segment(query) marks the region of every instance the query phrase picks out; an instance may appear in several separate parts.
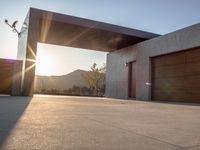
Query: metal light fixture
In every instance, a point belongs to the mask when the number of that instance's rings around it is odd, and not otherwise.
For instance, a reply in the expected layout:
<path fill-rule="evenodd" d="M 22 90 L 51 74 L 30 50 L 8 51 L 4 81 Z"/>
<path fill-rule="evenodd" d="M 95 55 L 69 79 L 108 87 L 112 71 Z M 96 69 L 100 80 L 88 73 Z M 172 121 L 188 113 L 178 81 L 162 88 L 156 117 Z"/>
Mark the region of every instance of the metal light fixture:
<path fill-rule="evenodd" d="M 151 83 L 149 82 L 144 83 L 148 86 L 151 86 Z"/>
<path fill-rule="evenodd" d="M 127 66 L 128 68 L 129 63 L 127 62 L 124 64 L 126 68 Z"/>
<path fill-rule="evenodd" d="M 12 25 L 10 24 L 9 23 L 7 19 L 5 19 L 5 23 L 11 28 L 12 28 L 12 30 L 13 32 L 18 34 L 18 38 L 20 37 L 20 33 L 16 28 L 16 24 L 19 22 L 17 20 L 12 23 Z"/>

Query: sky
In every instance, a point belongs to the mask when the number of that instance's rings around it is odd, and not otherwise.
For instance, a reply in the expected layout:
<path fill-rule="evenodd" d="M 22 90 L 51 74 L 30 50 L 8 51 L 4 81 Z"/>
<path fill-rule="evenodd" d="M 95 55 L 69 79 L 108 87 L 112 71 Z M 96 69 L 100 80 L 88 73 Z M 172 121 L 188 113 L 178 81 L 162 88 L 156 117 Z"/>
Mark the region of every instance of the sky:
<path fill-rule="evenodd" d="M 7 19 L 11 22 L 18 20 L 17 28 L 20 29 L 24 19 L 27 13 L 29 8 L 32 7 L 47 10 L 61 13 L 90 19 L 127 27 L 160 34 L 165 34 L 200 22 L 200 10 L 199 8 L 200 4 L 200 0 L 0 0 L 0 42 L 1 40 L 0 49 L 0 58 L 5 58 L 16 59 L 17 53 L 17 43 L 18 39 L 16 34 L 12 33 L 9 27 L 4 23 L 4 19 Z M 54 57 L 57 65 L 63 63 L 64 59 L 58 59 L 59 57 L 61 58 L 65 56 L 65 60 L 74 53 L 78 54 L 72 56 L 79 60 L 84 60 L 78 62 L 80 66 L 84 69 L 88 68 L 92 65 L 90 61 L 86 63 L 85 62 L 94 58 L 98 58 L 99 66 L 105 62 L 106 53 L 89 51 L 85 51 L 81 50 L 50 45 L 45 45 L 39 44 L 38 51 L 37 55 L 42 59 L 42 54 L 48 51 L 52 51 L 52 56 L 48 57 Z M 73 70 L 64 66 L 60 69 L 55 69 L 53 74 L 51 70 L 51 74 L 57 75 L 67 73 Z M 40 74 L 39 71 L 35 73 Z"/>
<path fill-rule="evenodd" d="M 43 75 L 49 75 L 47 76 L 54 75 L 63 75 L 71 72 L 78 69 L 87 70 L 89 70 L 93 63 L 95 62 L 100 68 L 106 61 L 106 53 L 92 50 L 79 49 L 77 48 L 59 46 L 55 45 L 51 45 L 39 43 L 38 46 L 37 56 L 36 61 L 36 74 Z"/>

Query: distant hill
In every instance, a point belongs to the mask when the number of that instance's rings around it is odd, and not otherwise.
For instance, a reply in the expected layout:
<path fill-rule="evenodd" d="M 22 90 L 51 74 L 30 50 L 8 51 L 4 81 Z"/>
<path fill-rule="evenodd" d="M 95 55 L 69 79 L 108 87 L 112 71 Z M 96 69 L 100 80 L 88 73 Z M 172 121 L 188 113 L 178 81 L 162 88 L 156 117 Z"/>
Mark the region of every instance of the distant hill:
<path fill-rule="evenodd" d="M 89 71 L 86 71 L 78 69 L 68 74 L 60 76 L 42 76 L 36 75 L 35 80 L 35 90 L 37 91 L 41 91 L 43 89 L 50 90 L 55 89 L 61 91 L 68 90 L 68 89 L 73 87 L 74 86 L 81 86 L 79 87 L 87 86 L 87 85 L 83 77 L 83 75 L 87 73 Z"/>

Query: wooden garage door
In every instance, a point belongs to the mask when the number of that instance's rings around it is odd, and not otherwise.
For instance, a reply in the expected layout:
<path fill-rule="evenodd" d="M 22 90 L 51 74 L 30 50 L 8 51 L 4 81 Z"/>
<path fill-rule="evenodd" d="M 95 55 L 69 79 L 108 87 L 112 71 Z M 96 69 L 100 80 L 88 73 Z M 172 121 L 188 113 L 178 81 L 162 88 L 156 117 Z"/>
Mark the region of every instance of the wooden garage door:
<path fill-rule="evenodd" d="M 13 69 L 15 61 L 13 60 L 0 59 L 0 94 L 11 94 L 12 82 L 13 73 Z"/>
<path fill-rule="evenodd" d="M 152 58 L 152 99 L 155 100 L 175 101 L 192 102 L 200 102 L 200 48 L 198 49 L 189 50 L 182 52 L 166 55 Z"/>

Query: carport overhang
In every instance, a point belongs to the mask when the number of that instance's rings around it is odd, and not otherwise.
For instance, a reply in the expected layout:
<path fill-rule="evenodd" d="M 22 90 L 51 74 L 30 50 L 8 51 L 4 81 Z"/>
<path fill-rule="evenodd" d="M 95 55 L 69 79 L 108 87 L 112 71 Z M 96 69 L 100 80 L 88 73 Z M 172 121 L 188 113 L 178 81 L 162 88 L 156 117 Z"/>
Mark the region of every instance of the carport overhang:
<path fill-rule="evenodd" d="M 17 95 L 32 96 L 33 94 L 34 79 L 35 73 L 35 62 L 37 50 L 37 42 L 43 43 L 52 44 L 71 47 L 87 49 L 109 52 L 121 49 L 122 48 L 159 36 L 159 35 L 147 32 L 142 31 L 119 26 L 101 22 L 85 19 L 67 15 L 47 11 L 31 8 L 26 18 L 21 31 L 21 35 L 19 39 L 18 54 L 17 59 L 23 61 L 22 70 L 20 75 L 14 77 L 13 87 L 12 91 L 12 95 Z M 19 72 L 19 66 L 15 67 L 16 72 Z"/>

